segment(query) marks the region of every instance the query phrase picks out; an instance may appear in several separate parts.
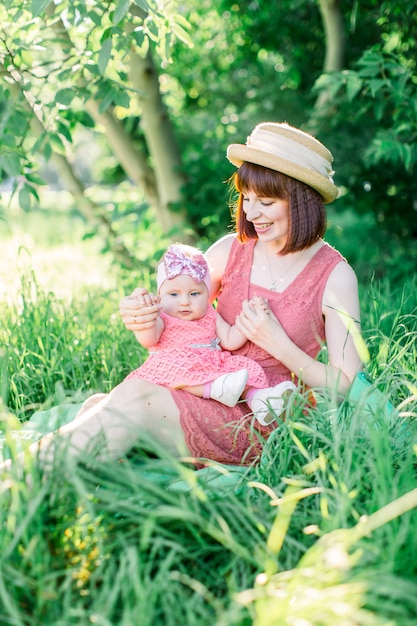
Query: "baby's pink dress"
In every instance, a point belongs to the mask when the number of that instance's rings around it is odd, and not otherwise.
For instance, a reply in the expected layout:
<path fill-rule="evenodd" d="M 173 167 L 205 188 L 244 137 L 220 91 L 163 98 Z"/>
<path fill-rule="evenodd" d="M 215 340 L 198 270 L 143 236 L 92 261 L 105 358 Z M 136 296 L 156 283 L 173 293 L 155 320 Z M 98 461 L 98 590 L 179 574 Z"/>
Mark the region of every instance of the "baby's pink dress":
<path fill-rule="evenodd" d="M 242 355 L 234 355 L 230 352 L 221 350 L 216 339 L 216 312 L 210 305 L 205 316 L 198 320 L 184 320 L 172 317 L 162 311 L 161 316 L 165 327 L 158 344 L 150 348 L 150 353 L 148 358 L 140 367 L 129 374 L 126 379 L 138 378 L 174 389 L 201 384 L 212 381 L 220 375 L 244 369 L 248 369 L 248 386 L 258 388 L 264 388 L 268 386 L 267 378 L 261 366 L 250 358 Z"/>
<path fill-rule="evenodd" d="M 266 297 L 271 308 L 293 342 L 314 359 L 325 341 L 325 330 L 322 309 L 323 294 L 329 275 L 338 263 L 344 260 L 340 253 L 327 244 L 323 245 L 290 285 L 281 294 L 249 283 L 256 239 L 242 244 L 235 238 L 222 281 L 222 289 L 218 299 L 218 312 L 229 324 L 233 324 L 236 316 L 240 312 L 242 301 L 256 295 Z M 256 461 L 262 449 L 259 434 L 266 438 L 275 426 L 262 427 L 255 423 L 246 404 L 239 404 L 231 409 L 213 400 L 201 399 L 183 391 L 172 389 L 171 393 L 179 409 L 181 424 L 188 448 L 194 456 L 209 459 L 228 464 L 249 464 Z M 262 365 L 270 386 L 285 380 L 291 379 L 291 372 L 280 362 L 252 343 L 248 342 L 234 354 L 248 357 Z"/>

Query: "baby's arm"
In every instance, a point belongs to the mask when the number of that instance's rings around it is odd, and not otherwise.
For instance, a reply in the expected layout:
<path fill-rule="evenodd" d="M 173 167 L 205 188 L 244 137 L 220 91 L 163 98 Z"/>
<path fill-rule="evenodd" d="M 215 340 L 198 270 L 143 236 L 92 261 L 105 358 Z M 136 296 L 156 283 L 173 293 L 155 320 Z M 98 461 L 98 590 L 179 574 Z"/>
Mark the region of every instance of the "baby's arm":
<path fill-rule="evenodd" d="M 247 340 L 245 336 L 239 331 L 235 325 L 231 325 L 226 322 L 217 312 L 216 314 L 216 332 L 218 339 L 219 337 L 221 347 L 226 350 L 235 350 L 241 347 L 245 344 Z"/>
<path fill-rule="evenodd" d="M 146 293 L 142 293 L 140 298 L 138 298 L 137 309 L 135 317 L 135 323 L 140 326 L 141 317 L 155 314 L 155 319 L 151 326 L 149 326 L 149 322 L 146 323 L 147 328 L 141 330 L 135 329 L 134 332 L 136 338 L 141 345 L 146 348 L 149 348 L 158 342 L 164 329 L 164 325 L 163 321 L 159 315 L 159 297 L 147 292 Z"/>

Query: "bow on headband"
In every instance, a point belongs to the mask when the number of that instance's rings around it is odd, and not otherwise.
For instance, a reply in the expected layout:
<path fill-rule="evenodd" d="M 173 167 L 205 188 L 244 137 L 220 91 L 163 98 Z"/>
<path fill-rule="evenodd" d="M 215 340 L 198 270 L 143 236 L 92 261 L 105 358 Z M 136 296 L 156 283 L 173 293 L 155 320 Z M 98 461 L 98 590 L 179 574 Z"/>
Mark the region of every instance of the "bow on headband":
<path fill-rule="evenodd" d="M 172 245 L 167 250 L 164 257 L 164 263 L 159 264 L 157 276 L 158 290 L 164 279 L 171 279 L 182 274 L 187 274 L 191 276 L 196 283 L 205 282 L 209 290 L 209 268 L 206 260 L 201 252 L 197 251 L 189 256 L 184 253 L 180 246 Z"/>

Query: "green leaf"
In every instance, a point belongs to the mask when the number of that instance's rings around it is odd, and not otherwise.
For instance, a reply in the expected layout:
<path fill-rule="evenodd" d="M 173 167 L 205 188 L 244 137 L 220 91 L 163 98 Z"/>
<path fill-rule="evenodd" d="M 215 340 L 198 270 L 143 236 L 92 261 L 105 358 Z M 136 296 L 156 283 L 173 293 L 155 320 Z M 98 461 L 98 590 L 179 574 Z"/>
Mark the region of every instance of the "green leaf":
<path fill-rule="evenodd" d="M 43 146 L 46 140 L 47 135 L 46 133 L 42 133 L 42 135 L 37 138 L 30 152 L 35 155 L 43 149 Z"/>
<path fill-rule="evenodd" d="M 85 111 L 82 111 L 77 114 L 76 118 L 78 123 L 79 123 L 86 127 L 90 128 L 94 128 L 95 124 L 95 123 L 92 117 Z"/>
<path fill-rule="evenodd" d="M 148 36 L 144 36 L 144 38 L 141 44 L 138 44 L 138 47 L 137 52 L 144 58 L 145 58 L 148 52 L 149 48 L 149 40 Z"/>
<path fill-rule="evenodd" d="M 27 185 L 23 185 L 18 194 L 19 204 L 22 209 L 27 212 L 30 211 L 32 202 L 32 194 L 30 193 Z"/>
<path fill-rule="evenodd" d="M 373 78 L 376 76 L 381 76 L 382 72 L 382 65 L 379 63 L 363 63 L 361 68 L 358 73 L 361 78 Z"/>
<path fill-rule="evenodd" d="M 15 111 L 7 120 L 7 131 L 17 136 L 18 137 L 22 135 L 25 131 L 28 126 L 28 118 L 25 114 L 20 111 Z"/>
<path fill-rule="evenodd" d="M 146 18 L 144 25 L 144 30 L 150 39 L 156 43 L 162 38 L 163 32 L 162 34 L 162 29 L 159 29 L 157 25 L 155 20 L 150 18 Z"/>
<path fill-rule="evenodd" d="M 361 78 L 354 72 L 350 72 L 347 76 L 346 86 L 347 98 L 351 103 L 355 97 L 362 88 L 363 82 Z"/>
<path fill-rule="evenodd" d="M 27 190 L 29 194 L 35 198 L 36 202 L 40 203 L 39 202 L 39 196 L 37 190 L 31 185 L 25 183 L 24 186 Z"/>
<path fill-rule="evenodd" d="M 33 16 L 34 17 L 38 17 L 42 14 L 43 14 L 47 7 L 51 4 L 51 0 L 32 0 L 31 3 L 31 12 Z"/>
<path fill-rule="evenodd" d="M 38 185 L 47 185 L 48 183 L 41 177 L 34 173 L 28 173 L 24 175 L 28 181 Z"/>
<path fill-rule="evenodd" d="M 56 102 L 65 106 L 69 106 L 75 96 L 75 91 L 71 88 L 63 88 L 65 89 L 61 89 L 56 93 L 55 98 Z"/>
<path fill-rule="evenodd" d="M 5 146 L 12 148 L 16 148 L 16 138 L 15 136 L 8 133 L 3 135 L 1 139 L 1 143 L 2 147 Z"/>
<path fill-rule="evenodd" d="M 385 110 L 385 103 L 382 101 L 376 101 L 373 111 L 374 111 L 375 118 L 380 122 L 382 118 Z"/>
<path fill-rule="evenodd" d="M 409 144 L 401 144 L 399 145 L 399 149 L 401 156 L 402 160 L 407 171 L 411 171 L 413 164 L 413 147 Z"/>
<path fill-rule="evenodd" d="M 92 74 L 93 75 L 91 76 L 100 77 L 100 72 L 98 67 L 96 63 L 90 63 L 86 64 L 86 69 L 88 69 L 88 72 Z"/>
<path fill-rule="evenodd" d="M 171 62 L 171 39 L 170 34 L 166 34 L 165 36 L 161 38 L 156 48 L 159 54 L 163 60 Z"/>
<path fill-rule="evenodd" d="M 96 26 L 101 26 L 101 19 L 100 15 L 96 12 L 94 11 L 90 11 L 87 13 L 87 17 L 89 17 L 93 22 Z"/>
<path fill-rule="evenodd" d="M 19 155 L 15 152 L 8 152 L 1 155 L 1 166 L 8 176 L 13 177 L 20 175 L 21 171 L 22 171 L 21 162 Z"/>
<path fill-rule="evenodd" d="M 128 92 L 123 90 L 119 90 L 115 96 L 114 100 L 114 104 L 118 106 L 120 106 L 124 108 L 129 108 L 130 104 L 130 98 Z"/>
<path fill-rule="evenodd" d="M 388 85 L 388 82 L 384 79 L 370 79 L 367 84 L 368 84 L 370 90 L 373 97 L 376 97 L 377 92 L 383 87 Z"/>
<path fill-rule="evenodd" d="M 125 16 L 129 8 L 130 2 L 130 0 L 119 0 L 113 15 L 113 22 L 114 24 L 118 24 Z"/>
<path fill-rule="evenodd" d="M 98 65 L 101 75 L 104 75 L 105 71 L 111 55 L 112 41 L 111 37 L 108 37 L 103 43 L 101 49 L 99 53 L 98 61 Z"/>
<path fill-rule="evenodd" d="M 177 39 L 178 39 L 188 46 L 189 48 L 193 48 L 194 47 L 194 43 L 189 34 L 183 27 L 178 24 L 174 22 L 172 25 L 172 30 Z"/>
<path fill-rule="evenodd" d="M 100 113 L 105 112 L 114 101 L 117 96 L 117 92 L 111 83 L 107 81 L 103 81 L 100 88 L 97 93 L 96 100 L 100 102 L 99 109 Z"/>
<path fill-rule="evenodd" d="M 342 75 L 333 73 L 329 74 L 321 74 L 315 82 L 313 89 L 315 93 L 322 91 L 327 92 L 332 99 L 334 98 L 337 93 L 347 82 L 345 75 L 344 71 Z"/>
<path fill-rule="evenodd" d="M 107 110 L 117 97 L 117 92 L 112 86 L 101 101 L 99 107 L 99 113 L 103 113 Z"/>
<path fill-rule="evenodd" d="M 52 149 L 51 144 L 47 141 L 44 146 L 43 153 L 46 160 L 48 162 L 52 154 Z"/>
<path fill-rule="evenodd" d="M 67 68 L 57 74 L 57 77 L 58 81 L 62 82 L 67 80 L 67 79 L 73 75 L 73 69 L 71 68 Z"/>
<path fill-rule="evenodd" d="M 180 14 L 178 13 L 173 16 L 173 20 L 178 24 L 182 25 L 186 30 L 190 30 L 192 28 L 190 22 L 183 16 Z"/>
<path fill-rule="evenodd" d="M 57 123 L 57 129 L 60 135 L 61 134 L 68 142 L 72 143 L 72 136 L 69 129 L 67 125 L 60 121 L 58 122 Z"/>
<path fill-rule="evenodd" d="M 62 140 L 57 133 L 50 133 L 49 135 L 49 139 L 51 146 L 54 151 L 55 152 L 64 156 L 66 152 L 64 144 Z"/>

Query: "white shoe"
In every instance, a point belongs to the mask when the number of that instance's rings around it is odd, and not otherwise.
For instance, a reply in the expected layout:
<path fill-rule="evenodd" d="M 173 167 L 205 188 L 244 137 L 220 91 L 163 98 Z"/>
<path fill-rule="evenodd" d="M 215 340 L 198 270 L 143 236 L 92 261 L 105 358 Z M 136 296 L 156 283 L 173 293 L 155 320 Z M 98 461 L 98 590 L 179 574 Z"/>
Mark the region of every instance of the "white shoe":
<path fill-rule="evenodd" d="M 285 392 L 290 390 L 293 391 L 297 388 L 291 381 L 285 381 L 275 386 L 270 388 L 258 390 L 250 399 L 247 403 L 252 411 L 254 416 L 261 425 L 268 425 L 285 410 L 285 399 L 282 397 Z"/>
<path fill-rule="evenodd" d="M 210 394 L 210 398 L 211 398 L 227 406 L 232 407 L 236 405 L 242 394 L 245 388 L 248 377 L 248 370 L 243 369 L 236 372 L 228 373 L 217 378 L 212 382 Z"/>

